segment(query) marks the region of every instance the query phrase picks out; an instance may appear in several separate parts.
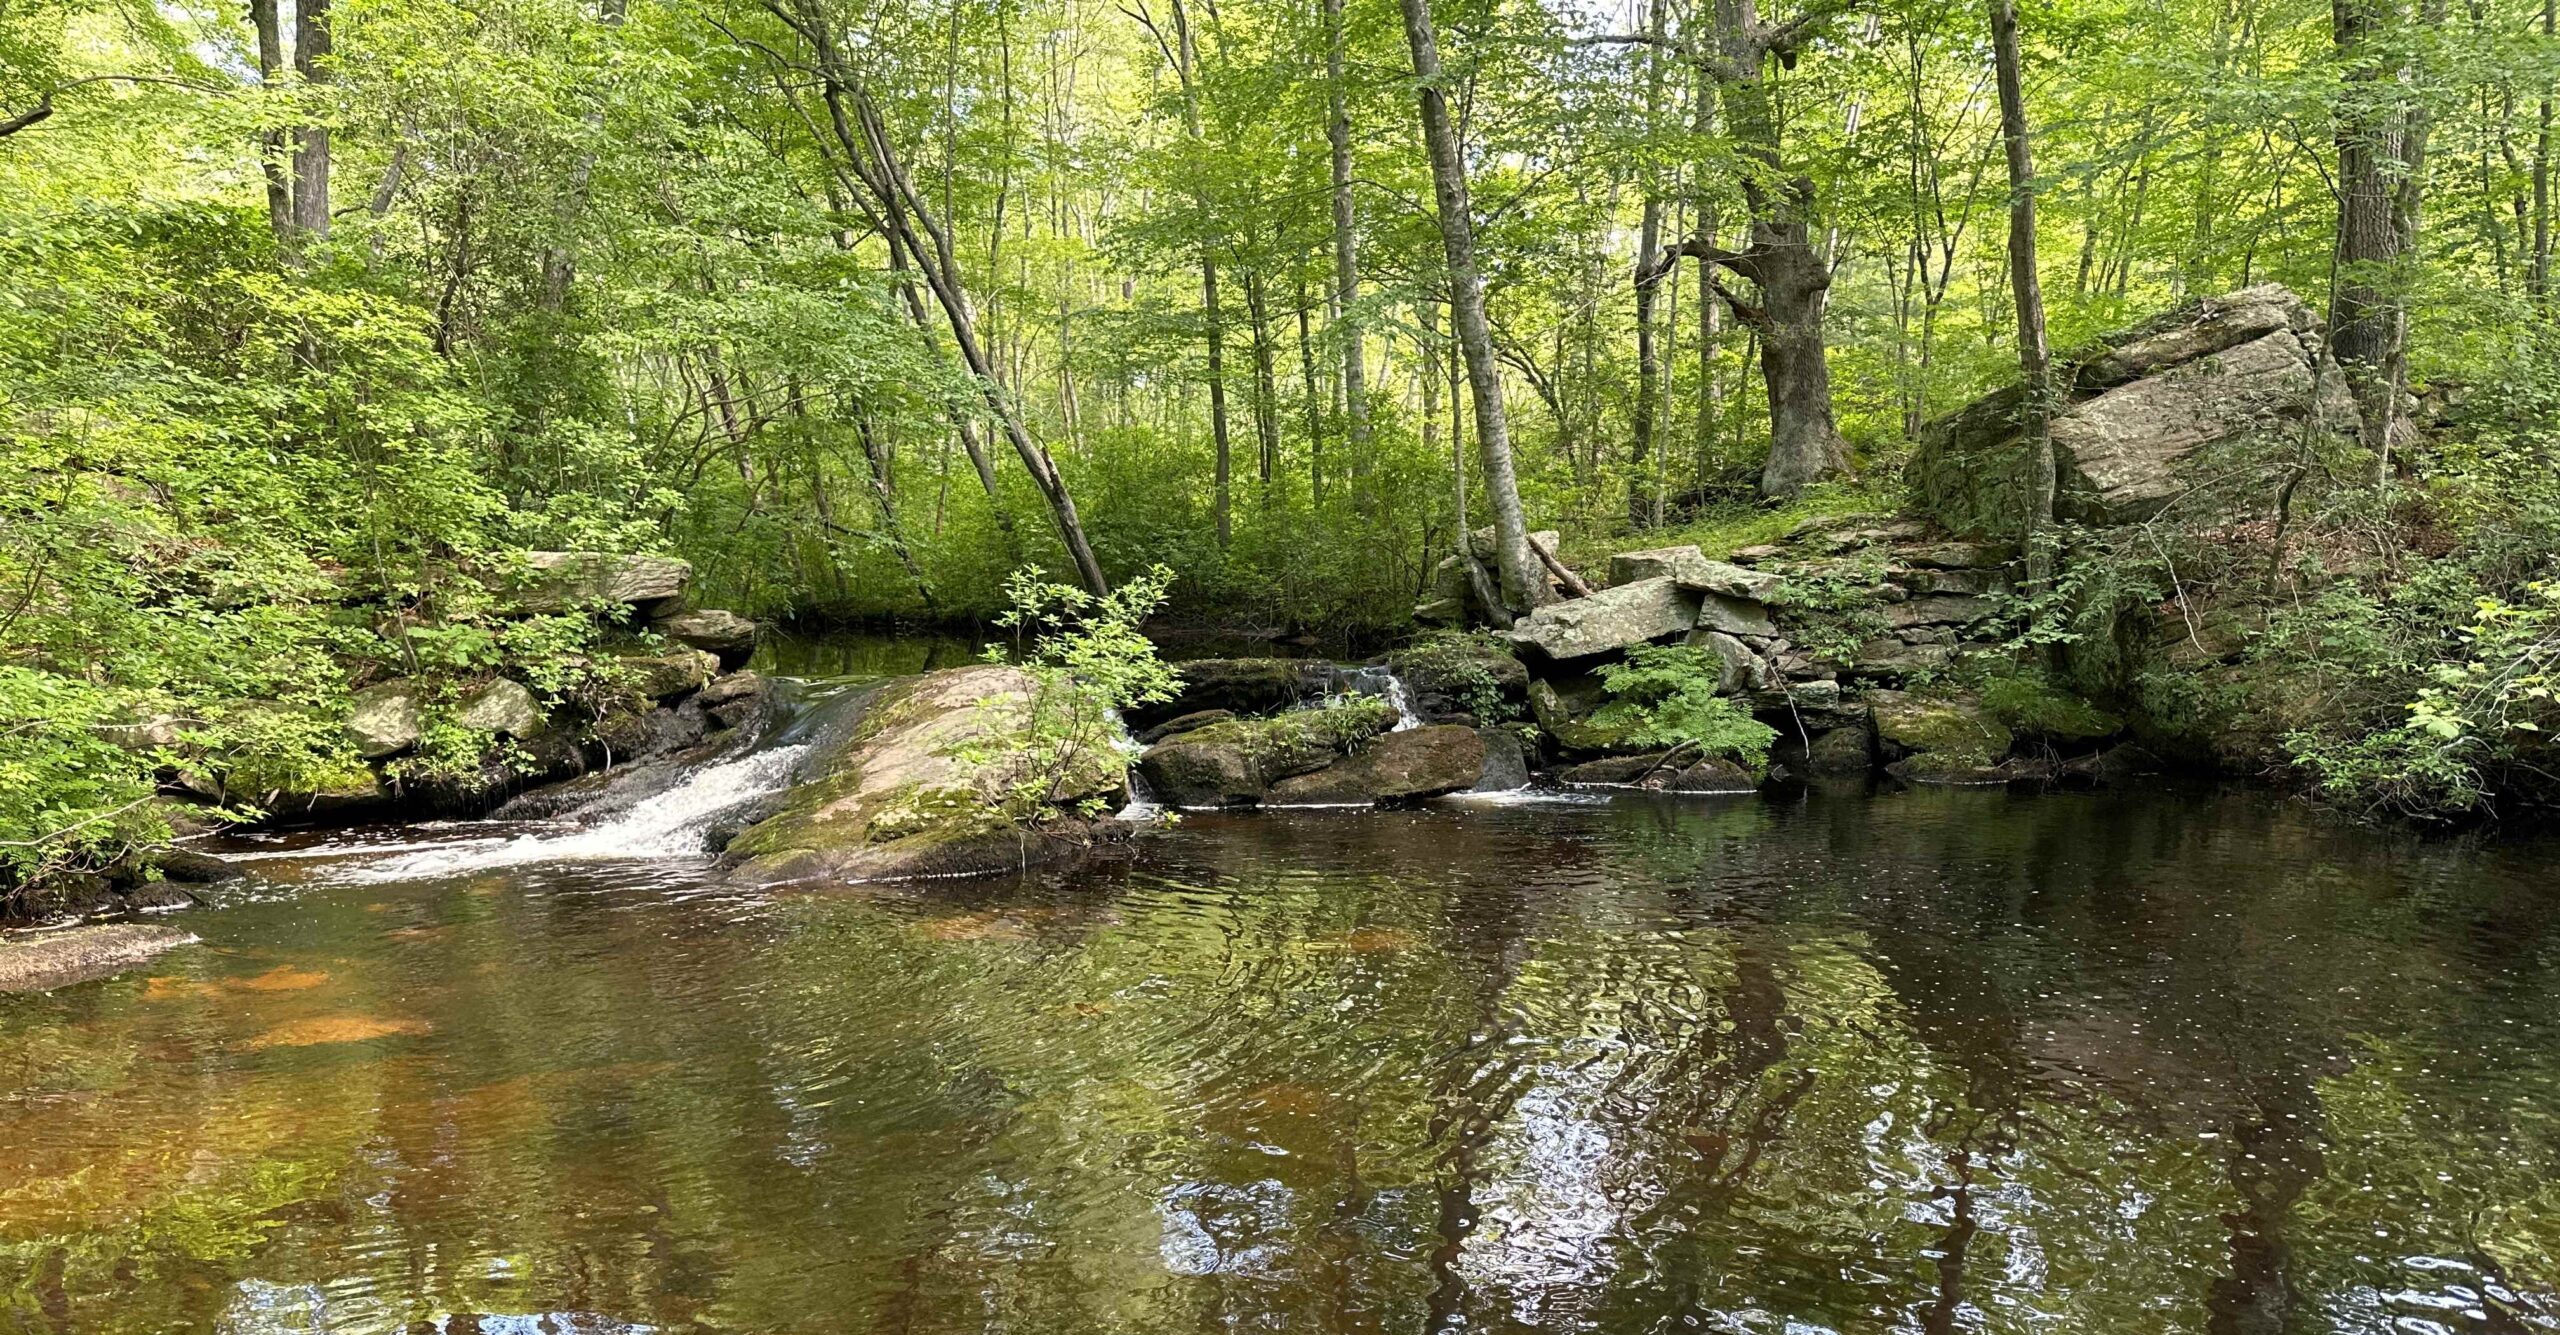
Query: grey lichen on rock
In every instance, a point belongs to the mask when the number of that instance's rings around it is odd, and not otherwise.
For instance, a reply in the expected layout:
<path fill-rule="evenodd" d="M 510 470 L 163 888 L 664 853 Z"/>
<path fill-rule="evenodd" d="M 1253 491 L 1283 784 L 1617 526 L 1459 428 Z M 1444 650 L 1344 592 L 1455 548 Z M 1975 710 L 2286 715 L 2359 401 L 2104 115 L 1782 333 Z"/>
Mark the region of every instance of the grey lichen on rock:
<path fill-rule="evenodd" d="M 1685 633 L 1699 623 L 1701 596 L 1666 575 L 1600 590 L 1592 595 L 1549 604 L 1520 619 L 1506 635 L 1512 643 L 1556 660 L 1590 657 Z"/>
<path fill-rule="evenodd" d="M 2299 297 L 2278 285 L 2263 285 L 2193 303 L 2100 341 L 2060 366 L 2070 388 L 2052 423 L 2062 516 L 2098 525 L 2139 522 L 2197 485 L 2201 459 L 2227 445 L 2310 430 L 2350 431 L 2355 414 L 2343 380 L 2328 358 L 2318 316 Z M 2023 531 L 2026 452 L 2021 426 L 2024 395 L 2011 385 L 1925 426 L 1908 471 L 1922 509 L 1955 531 L 2000 537 Z"/>
<path fill-rule="evenodd" d="M 461 726 L 520 739 L 533 738 L 549 730 L 548 719 L 536 699 L 526 687 L 509 679 L 499 678 L 467 695 L 456 717 Z"/>
<path fill-rule="evenodd" d="M 418 744 L 422 733 L 422 704 L 420 687 L 408 679 L 397 679 L 377 684 L 355 694 L 343 730 L 359 755 L 368 760 L 379 760 L 397 756 Z"/>
<path fill-rule="evenodd" d="M 724 662 L 741 662 L 754 650 L 759 632 L 758 622 L 723 609 L 694 609 L 663 616 L 651 624 L 653 630 L 684 645 L 719 655 Z"/>
<path fill-rule="evenodd" d="M 1778 576 L 1706 557 L 1696 545 L 1684 545 L 1619 553 L 1611 557 L 1609 583 L 1614 586 L 1667 576 L 1690 589 L 1763 603 L 1773 596 L 1783 581 Z"/>
<path fill-rule="evenodd" d="M 1012 763 L 1048 704 L 1039 678 L 1004 664 L 941 670 L 885 686 L 871 697 L 858 724 L 812 761 L 813 778 L 793 789 L 777 812 L 740 833 L 729 846 L 734 878 L 754 885 L 813 879 L 856 881 L 995 872 L 1049 860 L 1086 845 L 1097 830 L 1079 811 L 1087 801 L 1116 795 L 1125 784 L 1125 763 L 1114 746 L 1080 748 L 1046 776 L 1044 813 L 1024 822 L 1009 814 L 1019 773 Z"/>
<path fill-rule="evenodd" d="M 525 557 L 527 569 L 513 600 L 516 611 L 537 614 L 558 613 L 597 603 L 654 610 L 670 606 L 683 595 L 693 573 L 690 564 L 677 558 L 592 552 L 528 552 Z"/>

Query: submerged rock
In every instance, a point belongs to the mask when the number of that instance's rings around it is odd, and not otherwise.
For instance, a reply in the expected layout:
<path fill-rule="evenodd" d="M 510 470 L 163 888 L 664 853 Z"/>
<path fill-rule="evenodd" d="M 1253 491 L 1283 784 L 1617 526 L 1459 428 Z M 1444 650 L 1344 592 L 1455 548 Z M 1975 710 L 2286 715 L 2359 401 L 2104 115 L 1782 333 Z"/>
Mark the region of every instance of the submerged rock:
<path fill-rule="evenodd" d="M 815 879 L 858 881 L 991 873 L 1055 859 L 1117 834 L 1116 826 L 1083 817 L 1081 806 L 1117 795 L 1125 785 L 1124 760 L 1115 749 L 1094 746 L 1045 774 L 1027 773 L 1020 748 L 1042 706 L 1040 683 L 1026 671 L 1005 665 L 978 665 L 939 671 L 884 686 L 869 699 L 857 724 L 813 761 L 814 778 L 792 789 L 774 814 L 740 832 L 728 846 L 733 878 L 753 885 Z M 1016 825 L 1002 808 L 1023 784 L 1036 782 L 1042 789 L 1029 826 Z"/>
<path fill-rule="evenodd" d="M 0 939 L 0 993 L 42 991 L 107 977 L 135 968 L 169 950 L 198 941 L 193 934 L 165 926 L 119 923 L 66 929 L 18 939 Z"/>

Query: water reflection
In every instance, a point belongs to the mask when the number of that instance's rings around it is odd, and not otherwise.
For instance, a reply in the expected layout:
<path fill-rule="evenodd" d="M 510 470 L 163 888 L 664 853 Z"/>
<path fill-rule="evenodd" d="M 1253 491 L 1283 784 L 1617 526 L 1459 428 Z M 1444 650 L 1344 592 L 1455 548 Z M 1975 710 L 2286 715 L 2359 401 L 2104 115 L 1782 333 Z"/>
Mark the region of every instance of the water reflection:
<path fill-rule="evenodd" d="M 2042 796 L 1950 791 L 1781 804 L 1677 801 L 1193 818 L 1134 862 L 1016 882 L 742 896 L 687 863 L 536 864 L 358 886 L 322 879 L 190 921 L 209 944 L 141 977 L 0 1002 L 0 1330 L 950 1331 L 2560 1331 L 2560 972 L 2540 847 L 2475 850 L 2383 840 L 2251 798 Z M 261 870 L 306 875 L 288 849 Z"/>

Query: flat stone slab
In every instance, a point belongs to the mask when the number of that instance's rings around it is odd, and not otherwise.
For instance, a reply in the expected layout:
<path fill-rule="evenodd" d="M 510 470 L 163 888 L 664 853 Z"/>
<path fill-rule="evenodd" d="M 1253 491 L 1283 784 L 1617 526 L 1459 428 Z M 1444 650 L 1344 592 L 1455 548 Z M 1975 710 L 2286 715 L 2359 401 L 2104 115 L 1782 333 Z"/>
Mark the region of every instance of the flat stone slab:
<path fill-rule="evenodd" d="M 1773 596 L 1783 580 L 1777 575 L 1707 558 L 1696 545 L 1684 545 L 1615 554 L 1610 561 L 1610 582 L 1614 587 L 1656 577 L 1670 577 L 1687 589 L 1763 603 Z"/>
<path fill-rule="evenodd" d="M 1519 620 L 1507 634 L 1511 642 L 1555 659 L 1568 659 L 1615 651 L 1689 631 L 1699 623 L 1701 596 L 1666 575 L 1608 588 L 1586 597 L 1550 604 Z"/>
<path fill-rule="evenodd" d="M 12 940 L 0 940 L 0 993 L 38 992 L 112 976 L 139 966 L 169 950 L 199 941 L 195 935 L 170 927 L 144 924 L 114 923 L 60 930 Z"/>

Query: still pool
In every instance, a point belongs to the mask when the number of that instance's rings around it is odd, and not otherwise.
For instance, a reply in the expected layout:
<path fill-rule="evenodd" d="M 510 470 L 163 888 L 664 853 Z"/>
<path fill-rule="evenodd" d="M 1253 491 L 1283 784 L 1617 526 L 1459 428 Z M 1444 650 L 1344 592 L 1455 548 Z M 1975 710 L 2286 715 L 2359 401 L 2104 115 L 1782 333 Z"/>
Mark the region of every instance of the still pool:
<path fill-rule="evenodd" d="M 685 855 L 420 859 L 444 831 L 379 830 L 269 847 L 257 880 L 181 921 L 205 940 L 135 976 L 0 1001 L 0 1329 L 35 1332 L 1351 1332 L 2515 1332 L 2560 1327 L 2560 846 L 2426 843 L 2365 832 L 2257 795 L 2177 791 L 2081 795 L 1944 789 L 1803 798 L 1456 801 L 1410 812 L 1195 815 L 1125 859 L 1017 880 L 743 894 Z"/>

